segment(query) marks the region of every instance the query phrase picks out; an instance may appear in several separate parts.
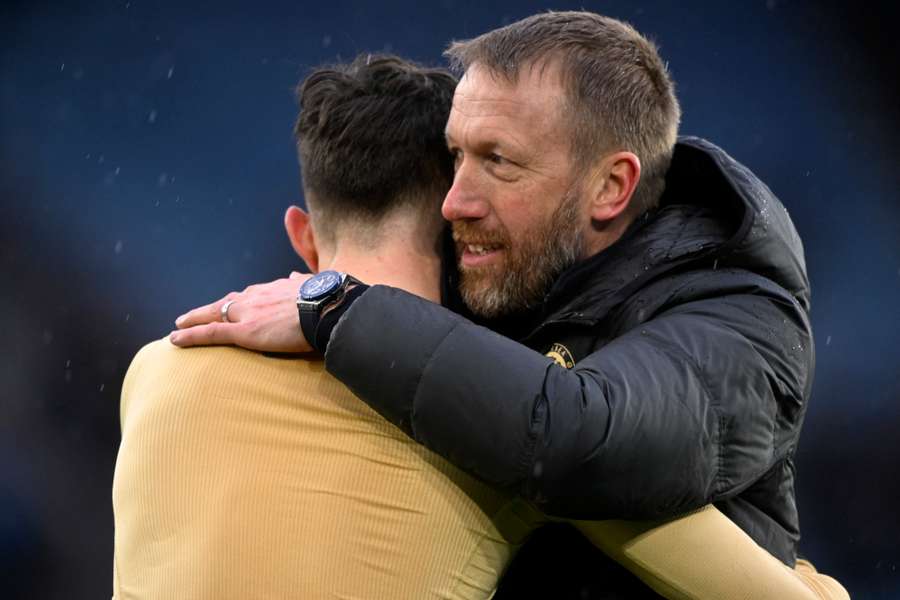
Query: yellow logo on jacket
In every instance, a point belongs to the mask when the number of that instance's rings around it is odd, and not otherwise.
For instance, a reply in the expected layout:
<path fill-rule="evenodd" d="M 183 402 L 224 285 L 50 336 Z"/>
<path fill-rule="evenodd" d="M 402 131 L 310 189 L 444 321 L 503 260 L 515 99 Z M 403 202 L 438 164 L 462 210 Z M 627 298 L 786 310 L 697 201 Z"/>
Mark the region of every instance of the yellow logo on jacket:
<path fill-rule="evenodd" d="M 546 356 L 551 358 L 559 365 L 567 369 L 573 368 L 574 364 L 574 359 L 570 351 L 563 345 L 559 343 L 554 343 L 546 354 Z"/>

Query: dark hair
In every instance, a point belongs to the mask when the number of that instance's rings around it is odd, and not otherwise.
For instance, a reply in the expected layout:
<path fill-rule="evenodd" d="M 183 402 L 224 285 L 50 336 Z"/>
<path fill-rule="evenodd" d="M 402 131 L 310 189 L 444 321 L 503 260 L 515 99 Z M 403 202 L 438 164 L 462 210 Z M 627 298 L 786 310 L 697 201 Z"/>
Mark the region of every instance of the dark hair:
<path fill-rule="evenodd" d="M 425 68 L 396 56 L 362 54 L 351 63 L 316 69 L 298 88 L 300 111 L 294 130 L 307 197 L 312 195 L 319 218 L 329 226 L 346 218 L 364 218 L 373 223 L 399 205 L 433 201 L 436 194 L 443 195 L 453 182 L 453 163 L 445 143 L 444 132 L 457 80 L 443 69 Z"/>
<path fill-rule="evenodd" d="M 457 70 L 464 71 L 475 63 L 515 84 L 521 68 L 558 64 L 567 93 L 563 110 L 573 137 L 572 147 L 577 166 L 583 168 L 591 164 L 604 153 L 616 150 L 626 150 L 636 153 L 642 164 L 642 176 L 631 203 L 632 213 L 638 214 L 656 205 L 662 193 L 676 138 L 680 112 L 672 81 L 655 45 L 626 23 L 589 12 L 551 12 L 535 15 L 467 41 L 453 42 L 445 53 Z"/>

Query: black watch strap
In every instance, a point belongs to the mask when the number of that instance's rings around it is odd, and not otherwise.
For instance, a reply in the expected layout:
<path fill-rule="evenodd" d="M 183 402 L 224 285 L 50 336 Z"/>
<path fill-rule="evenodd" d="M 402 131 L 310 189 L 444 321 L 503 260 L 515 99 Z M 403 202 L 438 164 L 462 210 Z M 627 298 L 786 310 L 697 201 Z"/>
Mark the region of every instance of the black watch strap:
<path fill-rule="evenodd" d="M 336 305 L 328 309 L 318 320 L 313 337 L 308 339 L 315 350 L 324 355 L 331 337 L 332 333 L 338 322 L 343 315 L 349 309 L 353 302 L 369 289 L 369 286 L 358 282 L 354 287 L 350 288 L 337 303 Z"/>
<path fill-rule="evenodd" d="M 315 340 L 316 330 L 320 319 L 319 310 L 315 308 L 311 307 L 300 306 L 299 311 L 299 317 L 301 330 L 306 340 L 315 348 Z"/>

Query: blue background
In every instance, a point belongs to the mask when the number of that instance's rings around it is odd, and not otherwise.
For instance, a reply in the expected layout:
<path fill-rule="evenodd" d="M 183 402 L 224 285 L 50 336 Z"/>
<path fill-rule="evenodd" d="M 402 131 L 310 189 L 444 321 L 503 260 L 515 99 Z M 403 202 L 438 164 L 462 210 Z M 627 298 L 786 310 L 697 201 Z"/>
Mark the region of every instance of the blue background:
<path fill-rule="evenodd" d="M 798 497 L 804 535 L 802 553 L 846 584 L 855 598 L 900 598 L 900 483 L 900 213 L 896 191 L 900 182 L 900 120 L 895 35 L 896 11 L 878 3 L 835 4 L 788 2 L 476 2 L 466 1 L 368 3 L 359 1 L 183 3 L 134 1 L 69 3 L 5 2 L 0 9 L 0 313 L 3 357 L 0 366 L 0 570 L 4 597 L 101 598 L 110 595 L 112 556 L 111 478 L 118 441 L 118 392 L 130 358 L 143 343 L 166 334 L 179 313 L 253 282 L 279 277 L 300 266 L 281 231 L 284 207 L 302 201 L 291 130 L 296 108 L 291 90 L 312 66 L 369 51 L 390 51 L 437 65 L 448 40 L 470 37 L 546 8 L 586 8 L 629 21 L 658 42 L 678 84 L 684 116 L 681 132 L 711 138 L 760 175 L 786 204 L 804 240 L 812 286 L 818 363 L 816 382 L 799 453 Z"/>

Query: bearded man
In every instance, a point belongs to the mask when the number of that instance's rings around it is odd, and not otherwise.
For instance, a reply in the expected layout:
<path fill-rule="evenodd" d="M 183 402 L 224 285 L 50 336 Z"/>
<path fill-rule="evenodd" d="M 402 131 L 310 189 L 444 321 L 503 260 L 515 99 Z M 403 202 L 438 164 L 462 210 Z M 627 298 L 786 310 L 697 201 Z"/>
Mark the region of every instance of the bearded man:
<path fill-rule="evenodd" d="M 714 144 L 695 138 L 676 139 L 680 113 L 672 81 L 654 45 L 623 22 L 587 12 L 539 14 L 450 47 L 447 54 L 464 74 L 456 91 L 445 136 L 456 163 L 454 182 L 443 203 L 443 216 L 451 222 L 458 275 L 447 260 L 444 301 L 453 308 L 456 287 L 471 319 L 391 287 L 350 283 L 314 300 L 300 292 L 300 327 L 294 305 L 300 276 L 233 294 L 181 317 L 170 339 L 177 345 L 226 343 L 277 351 L 317 350 L 325 354 L 326 368 L 380 414 L 437 453 L 494 485 L 513 490 L 550 515 L 580 519 L 659 518 L 714 504 L 761 546 L 790 567 L 796 563 L 799 528 L 794 495 L 794 455 L 812 384 L 814 353 L 809 318 L 809 290 L 801 242 L 783 206 L 763 183 Z M 224 303 L 231 302 L 231 323 L 217 322 Z"/>

